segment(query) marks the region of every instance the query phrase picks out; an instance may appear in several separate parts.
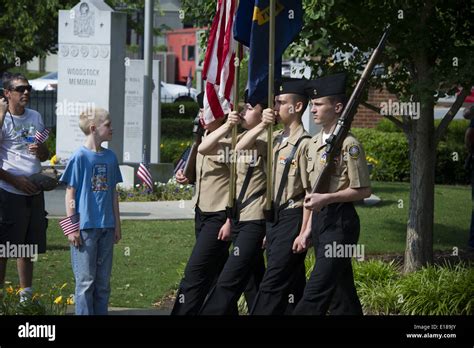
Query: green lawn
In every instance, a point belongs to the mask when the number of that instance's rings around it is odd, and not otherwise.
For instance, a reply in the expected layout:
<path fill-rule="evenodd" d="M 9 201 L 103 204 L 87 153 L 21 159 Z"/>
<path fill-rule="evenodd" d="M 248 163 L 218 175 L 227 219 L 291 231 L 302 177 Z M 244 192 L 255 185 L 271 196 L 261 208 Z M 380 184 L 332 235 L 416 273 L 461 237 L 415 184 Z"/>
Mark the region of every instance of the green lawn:
<path fill-rule="evenodd" d="M 406 227 L 408 219 L 409 197 L 409 183 L 397 183 L 373 182 L 373 192 L 383 200 L 378 205 L 371 207 L 357 206 L 361 221 L 361 230 L 359 242 L 365 244 L 365 254 L 372 254 L 392 252 L 401 253 L 405 250 Z M 457 186 L 437 185 L 435 189 L 435 203 L 434 250 L 445 250 L 454 248 L 465 249 L 468 238 L 471 214 L 471 191 L 469 186 Z M 403 201 L 403 207 L 399 208 L 399 200 Z"/>
<path fill-rule="evenodd" d="M 123 239 L 115 248 L 114 265 L 112 276 L 112 285 L 111 306 L 128 307 L 150 307 L 177 286 L 194 242 L 194 221 L 133 221 L 127 220 L 122 223 Z M 359 243 L 365 244 L 365 254 L 390 253 L 402 253 L 405 246 L 405 236 L 408 207 L 408 195 L 409 185 L 404 183 L 378 183 L 373 183 L 374 193 L 384 200 L 378 205 L 371 207 L 357 207 L 361 220 L 361 233 Z M 455 245 L 461 249 L 465 247 L 470 220 L 471 203 L 470 198 L 470 188 L 465 186 L 436 186 L 434 249 L 451 250 Z M 66 294 L 73 293 L 73 281 L 68 243 L 60 231 L 57 220 L 50 220 L 48 232 L 48 252 L 40 257 L 35 267 L 35 287 L 40 293 L 48 292 L 52 284 L 61 285 L 67 281 Z M 16 272 L 14 262 L 9 262 L 7 281 L 17 284 Z M 399 208 L 399 199 L 403 199 L 403 208 Z"/>

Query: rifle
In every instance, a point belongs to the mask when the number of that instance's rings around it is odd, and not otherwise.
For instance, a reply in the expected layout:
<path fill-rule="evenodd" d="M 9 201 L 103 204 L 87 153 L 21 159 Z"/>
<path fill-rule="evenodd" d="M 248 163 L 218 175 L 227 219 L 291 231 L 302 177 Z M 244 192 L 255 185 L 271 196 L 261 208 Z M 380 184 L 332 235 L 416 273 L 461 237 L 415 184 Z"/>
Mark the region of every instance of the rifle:
<path fill-rule="evenodd" d="M 195 183 L 196 179 L 196 159 L 199 145 L 200 145 L 205 131 L 200 122 L 199 113 L 193 121 L 193 130 L 194 140 L 183 171 L 184 177 L 188 178 L 189 184 Z"/>
<path fill-rule="evenodd" d="M 340 153 L 343 142 L 349 131 L 357 110 L 363 92 L 372 73 L 377 61 L 383 50 L 390 31 L 390 25 L 387 25 L 381 38 L 377 46 L 373 52 L 351 96 L 338 121 L 335 129 L 326 142 L 326 160 L 323 169 L 319 174 L 312 189 L 312 193 L 328 193 L 331 175 L 335 168 L 335 159 Z"/>

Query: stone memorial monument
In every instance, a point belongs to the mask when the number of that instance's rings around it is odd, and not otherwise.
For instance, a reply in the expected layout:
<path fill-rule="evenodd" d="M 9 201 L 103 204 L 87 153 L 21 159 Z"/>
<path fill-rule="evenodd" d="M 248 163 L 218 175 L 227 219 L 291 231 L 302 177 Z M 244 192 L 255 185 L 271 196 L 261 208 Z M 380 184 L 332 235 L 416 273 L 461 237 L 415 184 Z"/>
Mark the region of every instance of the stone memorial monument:
<path fill-rule="evenodd" d="M 123 156 L 125 69 L 126 13 L 116 12 L 102 0 L 83 0 L 70 10 L 59 10 L 58 60 L 57 124 L 56 154 L 64 164 L 74 151 L 84 143 L 84 135 L 78 125 L 79 115 L 85 108 L 93 106 L 105 108 L 110 112 L 114 133 L 112 141 L 104 145 L 114 151 L 121 163 Z"/>
<path fill-rule="evenodd" d="M 124 163 L 138 163 L 142 161 L 143 137 L 143 78 L 145 69 L 143 60 L 126 60 L 125 104 L 124 123 L 123 160 Z M 153 81 L 154 87 L 152 95 L 151 150 L 150 161 L 151 165 L 160 163 L 159 153 L 160 151 L 160 131 L 158 93 L 158 84 L 161 80 L 159 76 L 160 69 L 159 68 L 160 61 L 154 59 L 153 64 Z"/>

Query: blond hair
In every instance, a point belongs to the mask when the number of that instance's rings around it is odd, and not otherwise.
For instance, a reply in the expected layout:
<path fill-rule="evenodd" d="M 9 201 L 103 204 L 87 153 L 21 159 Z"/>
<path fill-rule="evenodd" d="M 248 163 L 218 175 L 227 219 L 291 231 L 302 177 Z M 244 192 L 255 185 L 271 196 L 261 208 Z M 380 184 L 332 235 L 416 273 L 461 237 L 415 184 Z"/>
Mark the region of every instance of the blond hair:
<path fill-rule="evenodd" d="M 96 127 L 108 119 L 109 119 L 109 112 L 102 108 L 97 108 L 89 108 L 84 111 L 80 114 L 79 126 L 85 135 L 90 135 L 90 126 L 95 125 Z"/>

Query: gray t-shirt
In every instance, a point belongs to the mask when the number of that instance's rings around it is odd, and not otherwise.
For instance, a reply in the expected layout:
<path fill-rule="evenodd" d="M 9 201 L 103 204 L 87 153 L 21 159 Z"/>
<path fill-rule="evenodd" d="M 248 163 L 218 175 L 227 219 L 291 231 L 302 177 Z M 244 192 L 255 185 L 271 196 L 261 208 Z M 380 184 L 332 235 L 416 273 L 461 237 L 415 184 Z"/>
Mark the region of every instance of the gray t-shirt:
<path fill-rule="evenodd" d="M 23 115 L 12 115 L 11 118 L 9 113 L 5 116 L 4 123 L 0 133 L 0 165 L 2 169 L 15 176 L 29 176 L 41 171 L 41 164 L 39 159 L 34 155 L 29 153 L 27 145 L 34 144 L 36 131 L 43 131 L 45 127 L 41 115 L 36 111 L 26 108 Z M 27 195 L 26 193 L 17 189 L 5 181 L 0 180 L 0 188 L 15 194 Z"/>

